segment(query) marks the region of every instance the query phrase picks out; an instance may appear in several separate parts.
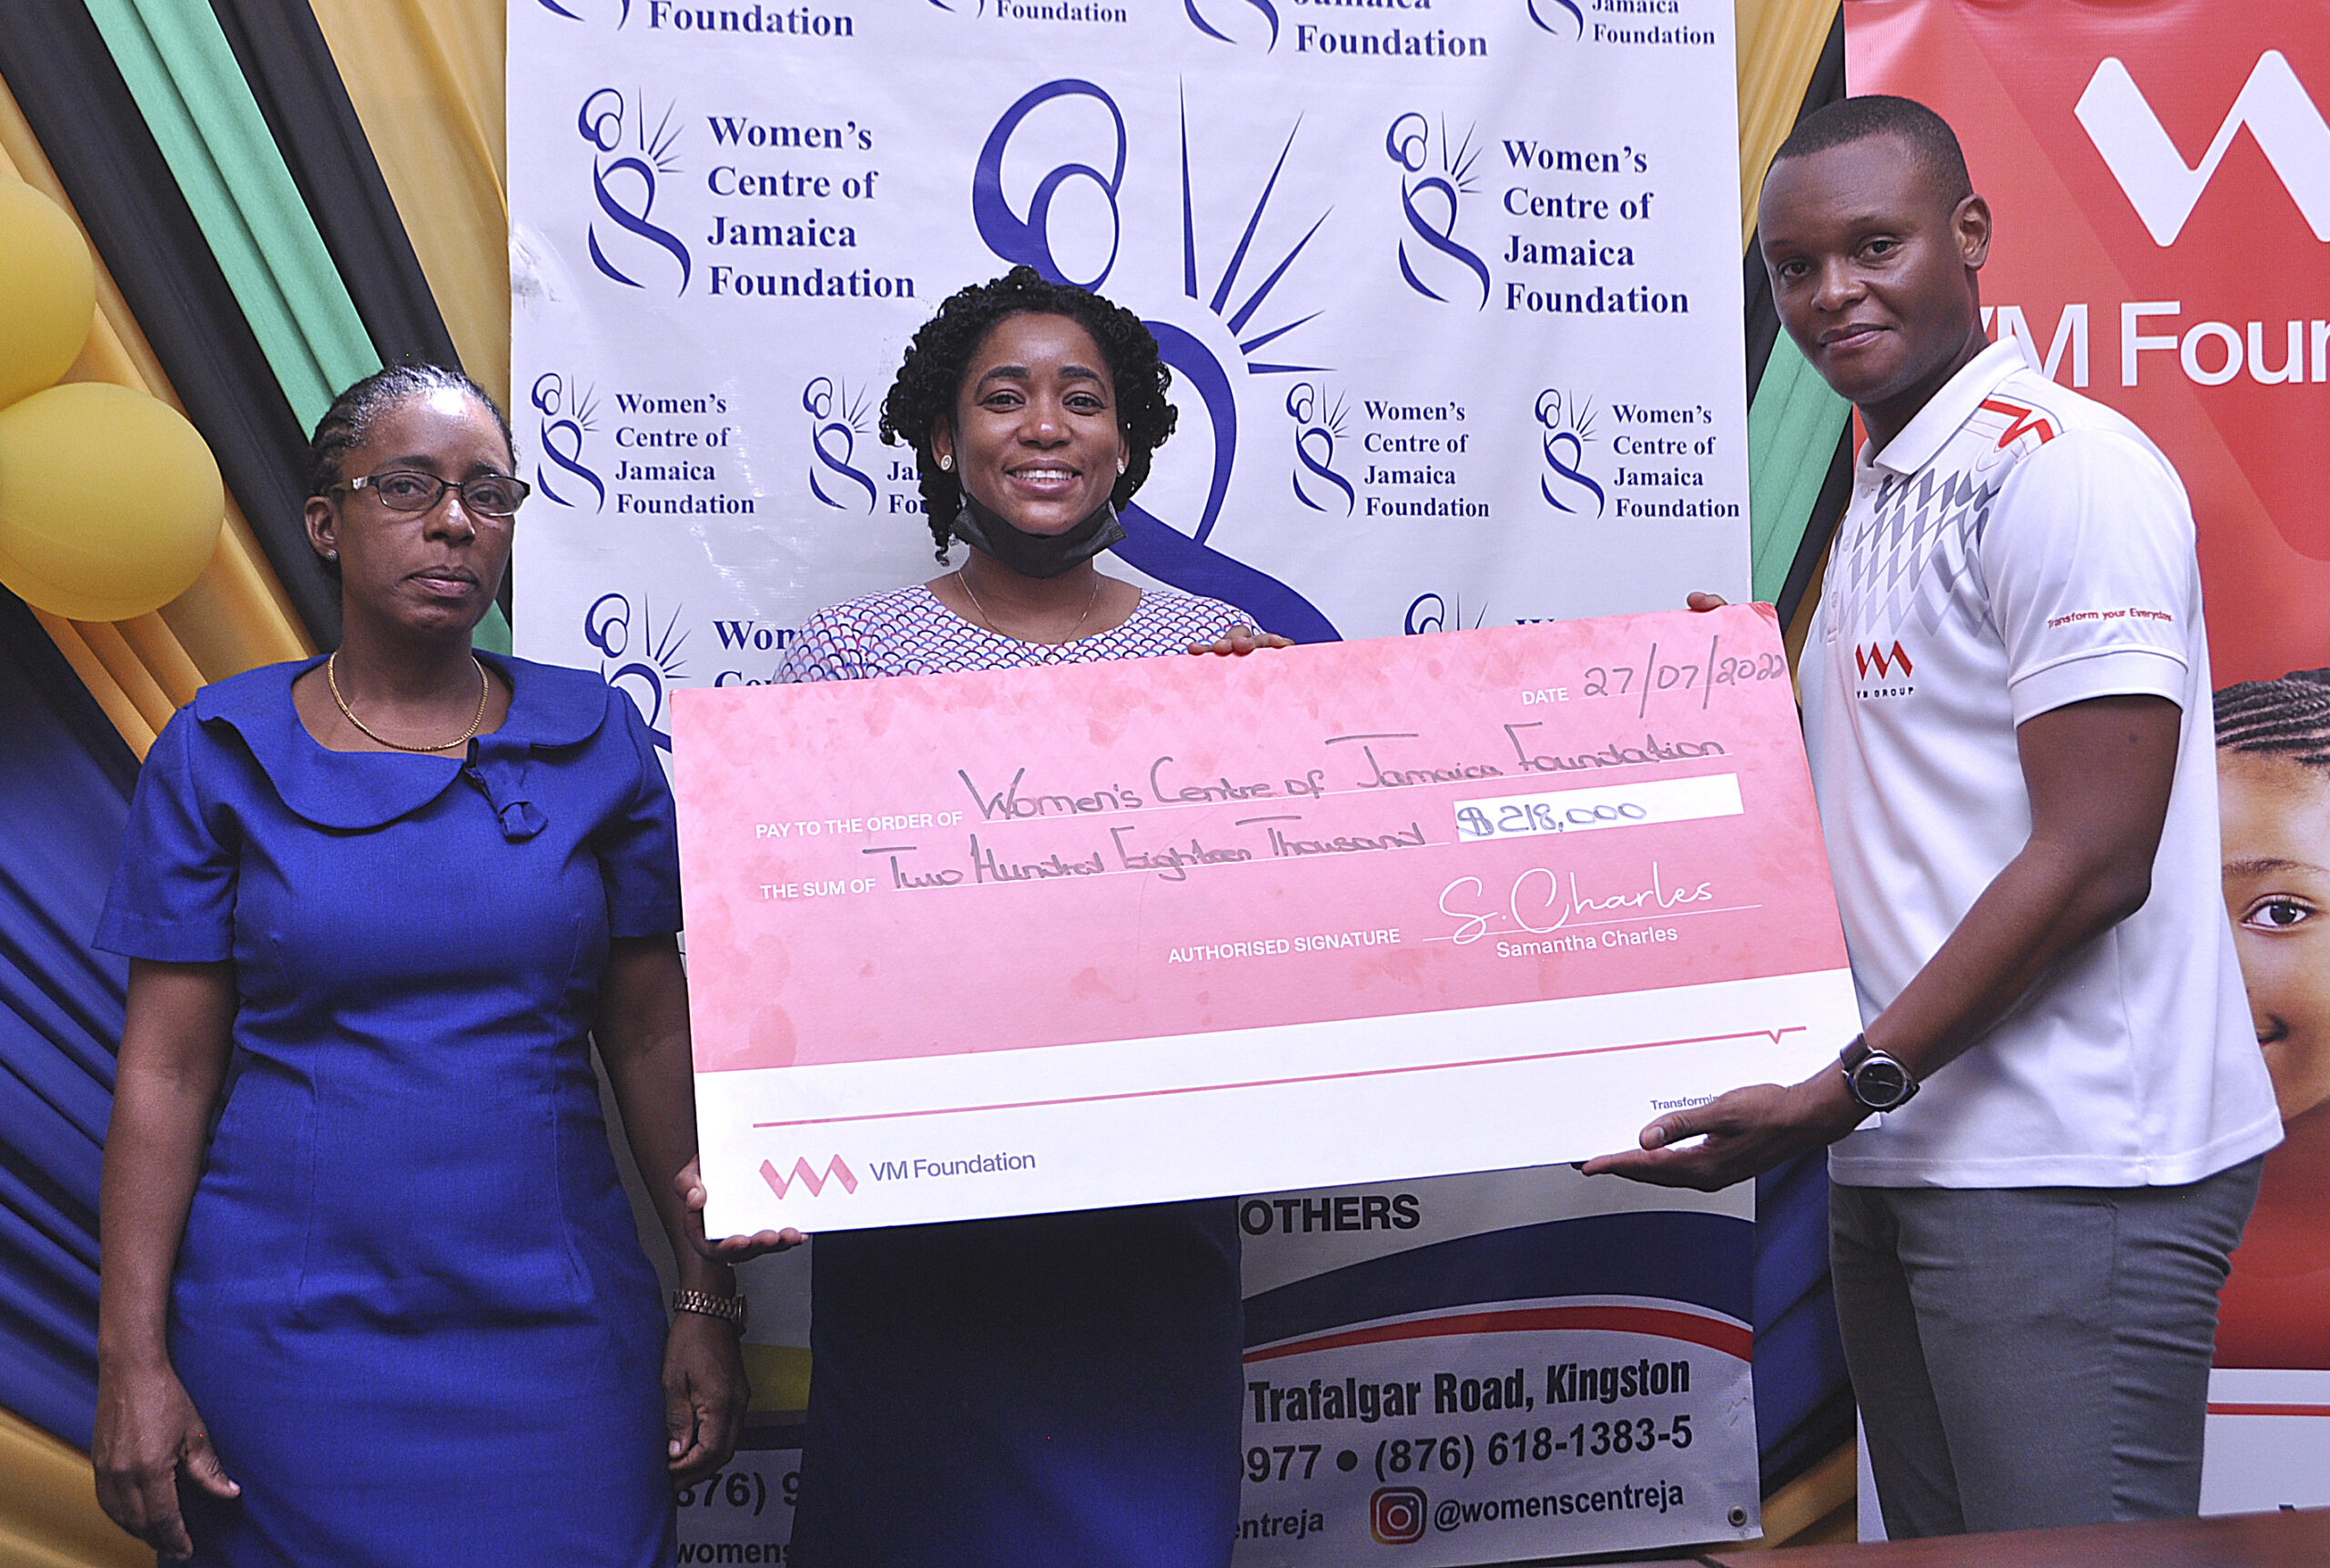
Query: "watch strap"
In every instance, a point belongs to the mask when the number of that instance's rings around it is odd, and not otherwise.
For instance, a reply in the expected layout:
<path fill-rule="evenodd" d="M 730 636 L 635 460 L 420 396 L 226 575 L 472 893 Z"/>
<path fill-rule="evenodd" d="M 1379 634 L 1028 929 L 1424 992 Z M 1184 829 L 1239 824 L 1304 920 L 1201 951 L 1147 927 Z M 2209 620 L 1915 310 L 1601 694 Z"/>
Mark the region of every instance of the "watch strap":
<path fill-rule="evenodd" d="M 741 1330 L 745 1322 L 748 1310 L 745 1299 L 737 1295 L 716 1295 L 697 1290 L 676 1290 L 672 1293 L 671 1303 L 674 1311 L 693 1313 L 719 1319 Z"/>
<path fill-rule="evenodd" d="M 1840 1052 L 1839 1066 L 1848 1076 L 1873 1053 L 1873 1048 L 1868 1043 L 1864 1033 L 1858 1033 Z"/>

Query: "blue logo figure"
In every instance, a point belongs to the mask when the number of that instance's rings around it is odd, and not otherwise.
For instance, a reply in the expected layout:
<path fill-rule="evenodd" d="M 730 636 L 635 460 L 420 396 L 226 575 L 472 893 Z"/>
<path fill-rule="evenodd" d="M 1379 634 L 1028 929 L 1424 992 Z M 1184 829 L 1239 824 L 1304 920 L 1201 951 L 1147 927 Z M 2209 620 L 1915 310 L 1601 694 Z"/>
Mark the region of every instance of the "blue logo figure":
<path fill-rule="evenodd" d="M 631 599 L 620 592 L 607 592 L 594 601 L 584 613 L 582 629 L 586 642 L 603 656 L 603 678 L 634 700 L 647 724 L 653 744 L 667 753 L 673 748 L 668 728 L 661 726 L 668 686 L 684 680 L 686 671 L 680 652 L 689 633 L 674 631 L 679 613 L 676 608 L 659 632 L 653 627 L 643 593 L 637 612 L 637 652 L 633 653 L 634 614 Z"/>
<path fill-rule="evenodd" d="M 1085 80 L 1061 79 L 1034 87 L 1006 111 L 985 144 L 976 165 L 971 196 L 976 225 L 989 248 L 1006 263 L 1028 265 L 1048 279 L 1099 289 L 1114 266 L 1122 229 L 1117 205 L 1129 154 L 1125 119 L 1106 91 Z M 1238 419 L 1234 392 L 1222 363 L 1200 339 L 1171 322 L 1146 320 L 1158 343 L 1161 360 L 1197 393 L 1211 430 L 1214 461 L 1206 501 L 1193 533 L 1175 528 L 1135 503 L 1122 507 L 1119 518 L 1128 535 L 1114 550 L 1127 562 L 1160 582 L 1231 602 L 1266 628 L 1302 642 L 1337 641 L 1340 635 L 1325 616 L 1292 588 L 1205 544 L 1225 504 L 1236 451 Z M 1106 174 L 1094 163 L 1059 165 L 1041 177 L 1024 218 L 1012 209 L 1002 189 L 1001 167 L 1011 139 L 1033 110 L 1057 98 L 1090 96 L 1108 109 L 1115 131 Z M 1089 280 L 1069 278 L 1052 254 L 1049 206 L 1061 185 L 1071 179 L 1089 181 L 1107 200 L 1111 236 L 1107 260 Z M 1228 301 L 1292 143 L 1292 132 L 1208 308 L 1235 333 L 1242 332 L 1324 221 L 1322 215 L 1241 305 Z M 1184 292 L 1192 301 L 1200 298 L 1185 117 L 1182 129 Z M 1240 340 L 1241 352 L 1248 355 L 1313 318 L 1308 316 Z M 1254 374 L 1317 370 L 1325 367 L 1258 363 L 1249 359 L 1246 369 Z"/>
<path fill-rule="evenodd" d="M 1324 390 L 1305 380 L 1290 389 L 1285 406 L 1289 416 L 1296 421 L 1294 453 L 1297 464 L 1291 476 L 1296 499 L 1311 510 L 1323 511 L 1329 509 L 1305 489 L 1304 471 L 1342 492 L 1344 516 L 1352 515 L 1355 508 L 1355 491 L 1350 482 L 1332 469 L 1335 438 L 1343 432 L 1344 403 L 1339 397 L 1330 406 Z"/>
<path fill-rule="evenodd" d="M 1540 28 L 1556 36 L 1582 38 L 1585 22 L 1581 10 L 1575 0 L 1543 0 L 1546 9 L 1541 9 L 1540 0 L 1527 0 L 1527 8 L 1532 20 Z M 1568 25 L 1557 26 L 1548 19 L 1547 11 L 1555 7 L 1567 18 Z"/>
<path fill-rule="evenodd" d="M 1428 175 L 1433 138 L 1431 126 L 1423 115 L 1411 111 L 1395 118 L 1386 134 L 1386 154 L 1403 172 L 1401 198 L 1404 217 L 1415 241 L 1464 268 L 1478 284 L 1481 309 L 1484 309 L 1492 288 L 1489 271 L 1482 258 L 1454 239 L 1461 193 L 1471 188 L 1470 172 L 1480 154 L 1472 148 L 1470 129 L 1461 144 L 1452 145 L 1444 121 L 1438 136 L 1441 172 Z M 1415 291 L 1435 301 L 1448 302 L 1448 297 L 1423 281 L 1416 272 L 1409 238 L 1403 238 L 1399 244 L 1399 264 L 1403 278 Z M 1424 207 L 1444 207 L 1444 215 L 1425 213 Z"/>
<path fill-rule="evenodd" d="M 1408 608 L 1403 622 L 1403 632 L 1411 636 L 1466 628 L 1462 612 L 1461 596 L 1444 597 L 1436 592 L 1426 592 L 1413 601 Z M 1486 611 L 1484 606 L 1473 619 L 1472 629 L 1477 629 L 1484 623 Z"/>
<path fill-rule="evenodd" d="M 1575 514 L 1580 511 L 1585 494 L 1590 493 L 1596 502 L 1596 516 L 1602 515 L 1607 503 L 1602 486 L 1581 470 L 1585 444 L 1592 439 L 1593 418 L 1590 401 L 1565 396 L 1556 389 L 1546 389 L 1539 394 L 1535 415 L 1547 433 L 1543 439 L 1544 458 L 1551 473 L 1541 475 L 1540 491 L 1550 504 L 1561 511 Z M 1575 506 L 1556 493 L 1556 484 L 1579 502 Z"/>
<path fill-rule="evenodd" d="M 541 453 L 557 467 L 590 487 L 595 496 L 594 511 L 603 511 L 607 491 L 601 478 L 583 460 L 583 450 L 596 406 L 591 388 L 571 395 L 562 376 L 552 370 L 538 377 L 530 390 L 530 402 L 539 416 L 535 442 Z M 560 492 L 550 473 L 537 459 L 534 484 L 546 499 L 570 509 L 579 503 Z"/>
<path fill-rule="evenodd" d="M 1049 280 L 1097 290 L 1113 268 L 1121 242 L 1121 217 L 1118 207 L 1128 152 L 1126 123 L 1119 108 L 1104 90 L 1087 81 L 1062 78 L 1033 88 L 1008 109 L 985 142 L 976 163 L 971 197 L 974 217 L 981 238 L 998 256 L 1011 263 L 1030 265 Z M 1025 218 L 1013 211 L 1002 189 L 1002 164 L 1010 141 L 1032 112 L 1052 100 L 1081 96 L 1096 100 L 1107 109 L 1114 126 L 1109 171 L 1105 175 L 1092 164 L 1074 163 L 1057 166 L 1038 180 Z M 1089 181 L 1105 199 L 1111 232 L 1107 258 L 1091 279 L 1070 278 L 1052 255 L 1049 208 L 1061 186 L 1071 180 Z"/>
<path fill-rule="evenodd" d="M 585 20 L 581 15 L 555 0 L 536 0 L 542 8 L 566 19 L 579 21 Z M 627 25 L 632 6 L 632 0 L 621 0 L 621 11 L 617 25 L 618 29 Z"/>
<path fill-rule="evenodd" d="M 653 132 L 646 126 L 643 106 L 636 127 L 637 152 L 613 157 L 623 144 L 627 105 L 619 90 L 604 86 L 587 96 L 577 116 L 578 134 L 595 149 L 593 179 L 597 206 L 616 228 L 662 248 L 677 263 L 681 280 L 677 293 L 684 295 L 692 277 L 689 249 L 674 233 L 652 221 L 659 174 L 678 173 L 679 164 L 667 156 L 682 127 L 673 125 L 674 110 L 668 106 Z M 613 280 L 636 288 L 644 286 L 615 265 L 603 246 L 599 224 L 594 220 L 588 232 L 588 248 L 596 269 Z M 635 192 L 635 203 L 624 200 L 624 192 Z"/>
<path fill-rule="evenodd" d="M 826 489 L 820 468 L 836 477 L 862 488 L 866 495 L 866 511 L 874 511 L 878 495 L 873 480 L 853 465 L 855 440 L 864 429 L 865 391 L 852 400 L 843 383 L 821 375 L 805 383 L 802 405 L 812 420 L 812 450 L 815 460 L 807 472 L 808 485 L 816 500 L 836 510 L 849 510 L 851 502 L 837 499 Z"/>
<path fill-rule="evenodd" d="M 1205 35 L 1223 42 L 1235 44 L 1235 40 L 1212 25 L 1201 13 L 1199 0 L 1183 0 L 1186 14 L 1190 23 Z M 1273 52 L 1279 37 L 1280 23 L 1276 9 L 1270 0 L 1244 0 L 1266 19 L 1270 27 L 1271 40 L 1264 53 Z"/>

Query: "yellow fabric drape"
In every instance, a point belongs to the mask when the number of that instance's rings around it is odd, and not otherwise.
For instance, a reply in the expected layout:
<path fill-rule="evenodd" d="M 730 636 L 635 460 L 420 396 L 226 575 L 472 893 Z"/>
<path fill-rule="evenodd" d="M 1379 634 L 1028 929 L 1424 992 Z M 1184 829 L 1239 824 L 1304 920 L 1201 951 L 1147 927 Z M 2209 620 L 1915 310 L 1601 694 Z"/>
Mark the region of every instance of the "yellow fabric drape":
<path fill-rule="evenodd" d="M 505 0 L 311 0 L 312 10 L 324 34 L 451 335 L 469 373 L 508 410 L 510 402 L 510 313 L 504 119 L 506 29 Z"/>
<path fill-rule="evenodd" d="M 1757 221 L 1760 187 L 1775 151 L 1792 127 L 1839 8 L 1839 0 L 1736 0 L 1743 251 L 1752 238 Z"/>
<path fill-rule="evenodd" d="M 302 656 L 314 651 L 258 544 L 230 495 L 219 543 L 209 564 L 189 591 L 157 612 L 114 624 L 75 622 L 38 611 L 35 612 L 111 721 L 141 760 L 163 723 L 203 684 L 263 663 Z M 118 288 L 92 248 L 97 270 L 97 307 L 89 338 L 65 380 L 110 382 L 148 393 L 184 411 Z M 5 83 L 0 83 L 0 177 L 22 178 L 72 212 L 71 204 Z"/>
<path fill-rule="evenodd" d="M 154 1553 L 115 1526 L 96 1506 L 89 1462 L 77 1450 L 0 1408 L 0 1563 L 14 1568 L 153 1568 Z"/>

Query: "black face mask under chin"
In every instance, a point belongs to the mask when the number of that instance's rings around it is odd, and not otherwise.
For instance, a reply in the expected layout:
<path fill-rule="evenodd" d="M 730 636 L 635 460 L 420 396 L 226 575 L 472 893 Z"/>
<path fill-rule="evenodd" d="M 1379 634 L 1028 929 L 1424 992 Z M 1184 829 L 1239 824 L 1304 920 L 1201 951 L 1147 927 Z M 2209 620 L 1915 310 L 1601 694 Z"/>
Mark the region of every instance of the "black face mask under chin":
<path fill-rule="evenodd" d="M 1063 534 L 1043 535 L 1025 531 L 1008 522 L 976 500 L 966 488 L 962 492 L 962 505 L 949 529 L 952 534 L 1019 575 L 1039 579 L 1056 578 L 1127 537 L 1112 504 L 1107 502 Z"/>

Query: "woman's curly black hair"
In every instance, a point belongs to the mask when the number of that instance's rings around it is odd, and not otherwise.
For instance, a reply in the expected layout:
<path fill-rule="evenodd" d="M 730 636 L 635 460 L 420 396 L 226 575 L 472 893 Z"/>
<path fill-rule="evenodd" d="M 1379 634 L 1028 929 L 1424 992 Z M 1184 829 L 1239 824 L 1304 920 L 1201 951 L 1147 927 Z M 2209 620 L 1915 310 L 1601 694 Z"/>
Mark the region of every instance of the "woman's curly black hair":
<path fill-rule="evenodd" d="M 1008 317 L 1025 314 L 1059 315 L 1074 320 L 1094 339 L 1113 382 L 1119 424 L 1127 442 L 1127 468 L 1111 491 L 1111 501 L 1121 508 L 1140 487 L 1150 471 L 1151 455 L 1174 430 L 1178 412 L 1166 399 L 1172 373 L 1161 361 L 1155 338 L 1137 316 L 1083 288 L 1048 281 L 1032 268 L 1023 265 L 991 281 L 965 288 L 947 298 L 914 337 L 884 404 L 878 430 L 885 443 L 907 442 L 917 453 L 920 488 L 939 561 L 947 559 L 952 522 L 961 508 L 961 491 L 957 473 L 939 470 L 930 442 L 932 429 L 953 417 L 971 358 L 990 329 Z"/>

